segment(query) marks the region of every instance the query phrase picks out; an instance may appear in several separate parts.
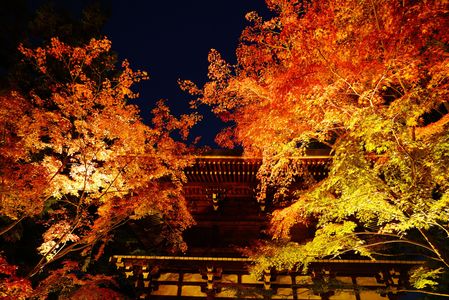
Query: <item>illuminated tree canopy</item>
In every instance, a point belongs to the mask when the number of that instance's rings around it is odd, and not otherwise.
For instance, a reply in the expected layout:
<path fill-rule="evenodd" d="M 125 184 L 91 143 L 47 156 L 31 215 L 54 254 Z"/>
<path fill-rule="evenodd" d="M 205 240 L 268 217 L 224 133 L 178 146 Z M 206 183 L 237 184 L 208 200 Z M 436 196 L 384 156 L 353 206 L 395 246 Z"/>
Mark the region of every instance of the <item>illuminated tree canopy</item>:
<path fill-rule="evenodd" d="M 255 257 L 258 261 L 253 271 L 258 275 L 265 269 L 273 267 L 281 269 L 303 266 L 317 257 L 337 258 L 354 253 L 373 258 L 382 258 L 386 255 L 405 255 L 400 249 L 413 249 L 407 253 L 428 260 L 428 265 L 411 276 L 415 288 L 438 288 L 437 274 L 449 271 L 449 175 L 447 171 L 449 156 L 448 72 L 449 66 L 449 5 L 443 1 L 395 1 L 375 0 L 317 1 L 267 0 L 267 4 L 276 16 L 265 21 L 253 11 L 246 16 L 251 23 L 243 32 L 236 52 L 238 63 L 234 66 L 227 63 L 215 49 L 209 53 L 209 82 L 200 89 L 187 80 L 180 85 L 199 97 L 194 105 L 209 104 L 215 113 L 231 124 L 216 139 L 224 146 L 243 145 L 246 154 L 262 155 L 263 163 L 258 175 L 261 180 L 259 198 L 265 197 L 267 189 L 275 189 L 275 199 L 291 201 L 289 205 L 273 214 L 271 232 L 278 243 L 260 248 Z M 308 148 L 328 148 L 333 158 L 328 177 L 318 182 L 311 177 L 299 188 L 295 189 L 295 179 L 306 176 L 307 170 L 296 163 L 295 158 L 303 156 Z M 313 239 L 304 243 L 289 241 L 290 229 L 297 223 L 310 223 L 317 227 Z"/>
<path fill-rule="evenodd" d="M 46 227 L 41 243 L 36 250 L 41 258 L 31 269 L 18 271 L 29 273 L 25 278 L 16 277 L 15 268 L 7 263 L 7 258 L 1 257 L 0 272 L 9 276 L 0 278 L 0 297 L 22 298 L 30 295 L 43 296 L 59 287 L 68 292 L 71 286 L 83 285 L 107 279 L 100 277 L 91 276 L 82 280 L 73 274 L 82 267 L 78 262 L 65 262 L 59 270 L 54 263 L 49 274 L 46 267 L 61 258 L 78 254 L 85 257 L 88 266 L 90 257 L 97 258 L 101 255 L 113 229 L 131 219 L 156 216 L 165 224 L 165 236 L 173 249 L 185 249 L 180 233 L 194 222 L 186 208 L 182 193 L 183 169 L 191 163 L 186 146 L 170 137 L 174 130 L 186 137 L 190 128 L 196 121 L 196 115 L 184 115 L 178 119 L 172 116 L 167 106 L 161 101 L 153 111 L 152 125 L 142 123 L 137 106 L 126 103 L 136 95 L 131 89 L 134 83 L 147 78 L 146 72 L 132 70 L 126 60 L 119 71 L 115 69 L 110 51 L 111 43 L 108 39 L 92 40 L 84 46 L 73 47 L 53 38 L 48 46 L 35 49 L 19 47 L 25 59 L 35 66 L 42 85 L 27 95 L 11 93 L 0 96 L 0 118 L 2 133 L 0 148 L 0 189 L 1 193 L 0 212 L 4 226 L 0 233 L 6 234 L 24 219 L 33 221 Z M 33 291 L 28 278 L 43 277 L 50 274 Z"/>
<path fill-rule="evenodd" d="M 246 155 L 263 157 L 259 171 L 258 201 L 271 197 L 281 209 L 273 212 L 269 231 L 274 240 L 253 249 L 253 273 L 259 276 L 268 269 L 307 269 L 309 263 L 317 258 L 420 259 L 426 264 L 410 273 L 411 284 L 425 293 L 448 294 L 448 284 L 442 284 L 449 276 L 449 82 L 449 5 L 448 1 L 334 0 L 325 1 L 265 0 L 273 16 L 265 20 L 254 11 L 245 15 L 250 24 L 243 32 L 236 53 L 237 65 L 227 63 L 216 49 L 209 52 L 209 82 L 200 88 L 190 81 L 180 81 L 181 87 L 197 97 L 192 106 L 206 105 L 228 125 L 215 139 L 223 147 L 243 146 Z M 183 195 L 184 169 L 192 163 L 191 149 L 173 137 L 177 135 L 185 138 L 199 118 L 196 114 L 174 117 L 163 102 L 157 102 L 150 125 L 143 123 L 137 107 L 128 102 L 135 97 L 134 84 L 149 77 L 146 72 L 132 70 L 127 60 L 118 68 L 108 39 L 92 39 L 85 45 L 69 45 L 54 37 L 48 45 L 34 49 L 18 46 L 24 62 L 15 79 L 23 84 L 23 90 L 0 92 L 0 237 L 7 242 L 15 240 L 21 223 L 32 224 L 39 236 L 39 244 L 34 246 L 27 261 L 0 251 L 0 298 L 24 299 L 32 297 L 45 299 L 51 293 L 73 299 L 99 295 L 112 299 L 121 297 L 109 287 L 115 284 L 110 277 L 87 271 L 92 262 L 100 258 L 115 229 L 132 219 L 139 219 L 150 216 L 161 221 L 162 234 L 171 249 L 186 250 L 181 231 L 194 224 Z M 327 150 L 331 161 L 327 178 L 318 181 L 298 159 L 319 148 Z M 297 241 L 292 234 L 296 225 L 307 226 L 314 232 L 310 239 Z"/>

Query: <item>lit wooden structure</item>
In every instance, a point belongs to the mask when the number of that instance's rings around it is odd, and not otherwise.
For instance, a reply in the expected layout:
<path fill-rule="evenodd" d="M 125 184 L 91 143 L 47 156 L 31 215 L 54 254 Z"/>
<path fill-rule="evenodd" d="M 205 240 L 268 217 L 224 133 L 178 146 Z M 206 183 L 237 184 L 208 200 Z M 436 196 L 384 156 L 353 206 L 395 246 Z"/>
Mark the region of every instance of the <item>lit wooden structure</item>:
<path fill-rule="evenodd" d="M 275 270 L 269 270 L 260 278 L 252 278 L 247 270 L 252 261 L 240 255 L 238 248 L 252 245 L 256 240 L 263 238 L 263 231 L 267 225 L 267 213 L 272 209 L 270 199 L 257 202 L 255 195 L 257 184 L 256 174 L 261 164 L 261 160 L 256 158 L 244 158 L 237 156 L 206 156 L 197 158 L 195 165 L 185 170 L 188 181 L 183 187 L 190 211 L 198 224 L 184 234 L 189 249 L 185 256 L 140 256 L 118 255 L 111 257 L 111 261 L 126 278 L 133 281 L 136 292 L 141 299 L 324 299 L 396 299 L 395 291 L 407 285 L 407 272 L 421 262 L 413 261 L 326 260 L 318 260 L 312 263 L 306 275 L 296 272 L 279 272 Z M 305 167 L 311 175 L 318 179 L 325 177 L 331 157 L 323 155 L 300 157 L 296 160 Z M 335 286 L 340 292 L 328 291 L 322 286 Z M 298 239 L 302 238 L 300 233 Z"/>
<path fill-rule="evenodd" d="M 212 257 L 172 256 L 135 256 L 117 255 L 110 258 L 117 268 L 125 277 L 132 281 L 140 299 L 185 299 L 189 300 L 210 299 L 222 300 L 231 299 L 326 299 L 356 300 L 395 299 L 399 296 L 395 292 L 402 286 L 407 286 L 407 272 L 411 268 L 421 263 L 414 261 L 378 261 L 356 260 L 318 260 L 311 263 L 309 271 L 306 275 L 296 272 L 278 272 L 269 269 L 261 278 L 254 278 L 250 276 L 246 267 L 252 262 L 246 258 Z M 326 286 L 333 287 L 337 291 L 325 291 Z"/>

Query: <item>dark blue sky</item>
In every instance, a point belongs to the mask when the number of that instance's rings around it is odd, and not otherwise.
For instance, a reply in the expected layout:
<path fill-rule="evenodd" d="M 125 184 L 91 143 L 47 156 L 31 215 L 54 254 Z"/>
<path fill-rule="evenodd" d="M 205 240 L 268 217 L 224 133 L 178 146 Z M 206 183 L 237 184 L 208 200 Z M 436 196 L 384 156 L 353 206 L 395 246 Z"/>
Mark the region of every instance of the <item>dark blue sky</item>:
<path fill-rule="evenodd" d="M 199 0 L 185 1 L 181 0 L 163 1 L 112 0 L 111 5 L 111 15 L 104 31 L 107 36 L 112 40 L 113 48 L 119 55 L 120 59 L 127 58 L 135 69 L 141 69 L 150 73 L 150 81 L 139 83 L 138 89 L 141 95 L 137 102 L 142 110 L 142 114 L 146 119 L 155 102 L 161 98 L 166 99 L 175 113 L 187 112 L 190 96 L 178 89 L 177 78 L 189 79 L 201 85 L 207 80 L 207 55 L 211 47 L 219 50 L 230 63 L 235 63 L 235 51 L 241 32 L 248 23 L 244 17 L 247 12 L 255 10 L 264 15 L 268 13 L 263 0 Z M 196 126 L 192 134 L 203 136 L 201 144 L 215 145 L 213 141 L 214 136 L 222 125 L 217 119 L 210 114 L 206 114 L 204 120 Z"/>

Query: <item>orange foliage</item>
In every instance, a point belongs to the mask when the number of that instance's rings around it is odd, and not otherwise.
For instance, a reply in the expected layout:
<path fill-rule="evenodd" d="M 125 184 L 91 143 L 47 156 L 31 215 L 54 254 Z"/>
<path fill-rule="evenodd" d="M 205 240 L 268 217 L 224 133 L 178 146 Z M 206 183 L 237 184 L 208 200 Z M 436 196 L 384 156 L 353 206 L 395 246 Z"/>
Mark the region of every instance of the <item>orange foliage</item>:
<path fill-rule="evenodd" d="M 9 264 L 3 256 L 0 256 L 0 299 L 26 299 L 32 295 L 32 291 L 31 282 L 27 279 L 16 276 L 16 271 L 17 267 Z"/>
<path fill-rule="evenodd" d="M 123 295 L 120 294 L 112 289 L 117 286 L 116 282 L 108 276 L 100 275 L 93 275 L 87 274 L 81 271 L 77 262 L 71 261 L 64 261 L 61 268 L 51 271 L 48 277 L 37 286 L 33 293 L 33 297 L 40 299 L 46 299 L 48 294 L 55 291 L 58 291 L 58 299 L 87 299 L 91 300 L 98 299 L 123 299 Z"/>
<path fill-rule="evenodd" d="M 298 137 L 302 133 L 307 133 L 308 140 L 299 140 L 300 143 L 307 143 L 312 139 L 325 143 L 333 142 L 336 137 L 344 134 L 344 127 L 357 109 L 370 107 L 379 108 L 385 105 L 392 97 L 413 98 L 428 111 L 448 100 L 447 80 L 443 79 L 447 71 L 447 53 L 445 46 L 448 42 L 447 28 L 448 24 L 447 5 L 437 1 L 414 2 L 406 1 L 316 1 L 308 2 L 285 0 L 267 1 L 268 6 L 276 12 L 277 16 L 265 21 L 254 12 L 248 13 L 247 18 L 252 24 L 243 31 L 237 53 L 238 63 L 235 68 L 228 65 L 215 49 L 210 52 L 209 82 L 203 87 L 199 102 L 211 105 L 217 114 L 235 122 L 236 126 L 232 130 L 234 139 L 243 145 L 246 151 L 261 153 L 264 149 L 276 147 Z M 230 145 L 221 138 L 223 145 Z"/>
<path fill-rule="evenodd" d="M 261 183 L 259 198 L 264 198 L 270 185 L 276 192 L 276 197 L 287 193 L 298 176 L 304 177 L 308 170 L 294 167 L 293 158 L 303 156 L 306 148 L 326 147 L 343 157 L 349 151 L 379 154 L 388 151 L 394 156 L 400 153 L 407 157 L 406 147 L 415 152 L 416 136 L 424 145 L 425 136 L 437 131 L 442 132 L 447 124 L 447 117 L 443 117 L 438 124 L 424 125 L 422 118 L 444 107 L 443 112 L 448 108 L 449 94 L 447 75 L 449 70 L 449 30 L 448 3 L 439 1 L 333 0 L 329 1 L 266 0 L 267 4 L 276 16 L 265 21 L 255 12 L 248 13 L 246 17 L 251 23 L 243 32 L 236 52 L 238 61 L 236 66 L 229 65 L 216 50 L 211 50 L 209 56 L 209 80 L 200 91 L 189 81 L 182 86 L 199 97 L 195 103 L 209 105 L 218 116 L 231 124 L 216 139 L 223 146 L 243 145 L 246 154 L 263 156 L 263 163 L 258 174 Z M 297 204 L 286 210 L 274 214 L 273 225 L 275 237 L 285 237 L 295 222 L 304 220 L 301 204 Z M 303 185 L 310 190 L 297 192 L 293 200 L 302 200 L 301 195 L 313 191 L 320 186 L 313 180 Z M 374 178 L 379 175 L 372 169 Z"/>
<path fill-rule="evenodd" d="M 159 102 L 153 112 L 153 122 L 151 126 L 144 124 L 135 105 L 128 104 L 127 100 L 138 95 L 132 91 L 133 84 L 147 78 L 146 72 L 132 70 L 125 60 L 120 71 L 115 70 L 110 58 L 111 43 L 108 39 L 94 40 L 82 47 L 71 47 L 54 38 L 47 47 L 34 49 L 18 47 L 27 60 L 34 65 L 47 85 L 34 90 L 30 95 L 19 95 L 14 93 L 0 97 L 0 121 L 2 125 L 2 138 L 0 146 L 0 187 L 1 191 L 0 214 L 12 220 L 42 216 L 48 231 L 44 232 L 42 245 L 37 249 L 43 257 L 31 273 L 33 275 L 49 263 L 70 253 L 83 250 L 86 254 L 97 243 L 105 239 L 111 231 L 131 218 L 137 219 L 156 214 L 167 226 L 166 234 L 174 249 L 185 248 L 180 233 L 193 223 L 182 194 L 183 169 L 191 163 L 186 146 L 170 137 L 172 131 L 178 131 L 186 138 L 190 127 L 195 124 L 197 117 L 193 115 L 185 115 L 178 119 L 172 116 L 163 102 Z"/>

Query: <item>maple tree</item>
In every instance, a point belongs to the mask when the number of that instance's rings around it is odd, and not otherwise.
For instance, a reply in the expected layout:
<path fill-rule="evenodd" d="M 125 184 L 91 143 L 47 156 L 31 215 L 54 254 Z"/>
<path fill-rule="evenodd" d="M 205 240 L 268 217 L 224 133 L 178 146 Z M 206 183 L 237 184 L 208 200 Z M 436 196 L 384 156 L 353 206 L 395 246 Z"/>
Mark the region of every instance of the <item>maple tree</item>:
<path fill-rule="evenodd" d="M 134 83 L 147 78 L 146 72 L 132 70 L 127 61 L 123 61 L 121 70 L 116 69 L 110 54 L 111 42 L 107 39 L 93 39 L 86 45 L 74 47 L 53 38 L 48 46 L 31 49 L 19 47 L 25 59 L 35 66 L 42 86 L 33 90 L 30 95 L 6 94 L 0 97 L 0 121 L 2 125 L 2 137 L 0 147 L 0 190 L 1 194 L 0 213 L 3 226 L 1 234 L 9 233 L 24 219 L 43 225 L 46 229 L 42 236 L 42 243 L 35 249 L 41 256 L 33 268 L 21 272 L 29 272 L 24 281 L 37 277 L 46 278 L 42 274 L 49 274 L 46 280 L 41 280 L 35 291 L 40 297 L 54 290 L 64 277 L 70 287 L 102 281 L 94 276 L 82 279 L 74 275 L 79 267 L 85 272 L 91 256 L 100 257 L 113 229 L 132 219 L 155 216 L 162 221 L 167 244 L 174 249 L 186 249 L 181 236 L 182 231 L 193 223 L 182 194 L 182 183 L 185 179 L 183 169 L 192 162 L 187 146 L 171 137 L 171 132 L 178 131 L 185 137 L 198 118 L 194 115 L 184 115 L 176 119 L 162 101 L 154 108 L 151 126 L 144 124 L 135 105 L 128 104 L 128 100 L 138 96 L 131 89 Z M 50 264 L 64 257 L 75 258 L 74 253 L 86 258 L 86 264 L 81 268 L 78 262 L 67 262 L 58 270 L 55 264 L 48 270 Z M 11 267 L 2 256 L 0 265 L 10 266 L 0 271 L 10 277 L 6 279 L 10 286 L 17 284 Z M 0 297 L 14 296 L 0 289 Z M 22 298 L 29 295 L 29 291 L 24 288 L 24 295 L 15 297 Z"/>
<path fill-rule="evenodd" d="M 415 288 L 442 289 L 444 285 L 438 286 L 438 275 L 449 271 L 449 176 L 447 172 L 449 143 L 448 85 L 449 57 L 449 4 L 444 1 L 400 1 L 370 0 L 318 1 L 266 0 L 274 15 L 271 19 L 263 20 L 255 11 L 246 15 L 251 24 L 243 31 L 237 51 L 237 65 L 229 65 L 215 49 L 209 53 L 209 81 L 200 89 L 189 81 L 182 82 L 181 87 L 199 97 L 194 105 L 209 104 L 215 113 L 232 124 L 216 137 L 222 146 L 243 145 L 245 153 L 262 156 L 263 162 L 258 174 L 260 181 L 258 199 L 264 199 L 269 188 L 275 191 L 275 200 L 291 201 L 287 207 L 273 213 L 271 232 L 278 243 L 260 247 L 253 271 L 257 274 L 268 268 L 288 269 L 305 266 L 318 257 L 337 258 L 351 252 L 376 259 L 389 255 L 405 255 L 396 251 L 401 244 L 418 253 L 414 255 L 427 260 L 429 264 L 410 275 Z M 297 158 L 303 157 L 309 148 L 326 147 L 333 156 L 328 176 L 319 182 L 307 174 L 307 169 Z M 316 230 L 312 240 L 302 243 L 290 241 L 290 229 L 296 224 L 312 221 Z M 307 178 L 298 189 L 297 177 Z"/>

